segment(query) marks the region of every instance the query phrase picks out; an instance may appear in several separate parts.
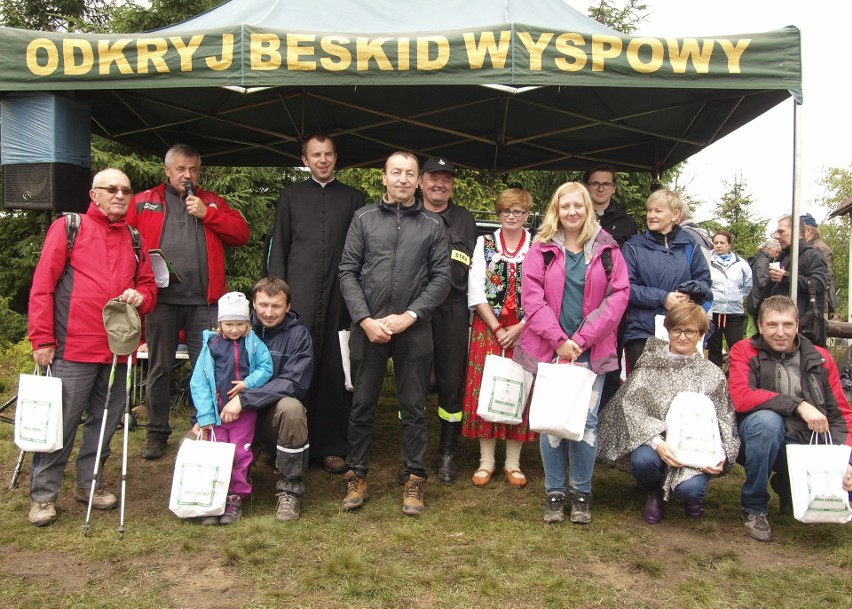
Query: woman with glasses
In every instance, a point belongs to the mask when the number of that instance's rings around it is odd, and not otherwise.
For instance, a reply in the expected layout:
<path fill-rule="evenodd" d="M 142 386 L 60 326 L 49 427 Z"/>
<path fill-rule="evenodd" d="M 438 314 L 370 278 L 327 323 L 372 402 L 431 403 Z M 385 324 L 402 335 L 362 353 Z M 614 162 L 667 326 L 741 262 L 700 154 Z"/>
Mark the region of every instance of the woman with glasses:
<path fill-rule="evenodd" d="M 504 473 L 509 484 L 519 487 L 526 486 L 527 480 L 520 468 L 520 455 L 522 443 L 536 440 L 538 435 L 529 430 L 527 413 L 520 424 L 510 425 L 486 422 L 476 414 L 484 364 L 487 354 L 505 355 L 510 358 L 523 330 L 524 312 L 521 301 L 522 265 L 532 239 L 524 227 L 533 202 L 530 193 L 513 187 L 500 193 L 495 202 L 495 209 L 501 226 L 492 234 L 481 236 L 477 239 L 471 263 L 468 287 L 468 305 L 475 313 L 471 330 L 462 424 L 462 435 L 480 440 L 480 464 L 472 478 L 472 484 L 483 487 L 489 483 L 496 469 L 496 439 L 506 440 Z"/>
<path fill-rule="evenodd" d="M 589 404 L 584 434 L 581 440 L 571 441 L 546 434 L 541 434 L 540 449 L 545 476 L 546 503 L 544 522 L 561 522 L 564 518 L 564 504 L 567 494 L 571 499 L 570 521 L 579 525 L 591 522 L 590 504 L 593 472 L 596 454 L 597 415 L 605 374 L 618 368 L 616 349 L 616 330 L 627 305 L 629 286 L 627 270 L 616 241 L 599 225 L 588 191 L 580 182 L 569 182 L 562 185 L 555 191 L 526 260 L 523 296 L 526 314 L 526 327 L 514 357 L 528 372 L 536 373 L 538 363 L 558 360 L 575 363 L 590 369 L 597 375 Z M 573 387 L 565 386 L 565 394 L 569 395 Z"/>
<path fill-rule="evenodd" d="M 655 334 L 656 317 L 663 315 L 678 303 L 692 301 L 700 305 L 712 300 L 711 279 L 707 261 L 699 245 L 692 236 L 678 226 L 688 207 L 679 193 L 666 189 L 653 192 L 646 203 L 647 230 L 642 234 L 631 237 L 622 250 L 630 277 L 630 297 L 627 311 L 628 317 L 625 333 L 625 355 L 629 372 L 633 369 L 647 339 Z"/>
<path fill-rule="evenodd" d="M 732 233 L 726 230 L 719 230 L 713 237 L 713 252 L 710 264 L 712 281 L 713 301 L 710 309 L 713 319 L 715 330 L 707 340 L 708 359 L 722 369 L 723 357 L 722 340 L 723 336 L 729 349 L 744 337 L 744 328 L 746 319 L 744 301 L 752 289 L 752 272 L 748 262 L 732 251 L 733 237 Z"/>
<path fill-rule="evenodd" d="M 707 316 L 701 307 L 691 302 L 683 302 L 673 306 L 666 315 L 664 324 L 669 336 L 669 343 L 653 337 L 649 338 L 634 370 L 600 416 L 598 445 L 600 458 L 629 470 L 647 495 L 642 517 L 650 524 L 659 524 L 663 514 L 663 500 L 667 501 L 674 495 L 683 502 L 686 515 L 695 519 L 702 518 L 705 510 L 703 501 L 710 477 L 724 473 L 732 467 L 738 454 L 739 444 L 735 416 L 724 375 L 718 367 L 703 358 L 695 349 L 710 325 Z M 677 452 L 666 440 L 667 425 L 666 418 L 675 395 L 685 391 L 696 391 L 708 396 L 714 407 L 725 457 L 714 465 L 701 468 L 687 467 L 679 460 Z"/>

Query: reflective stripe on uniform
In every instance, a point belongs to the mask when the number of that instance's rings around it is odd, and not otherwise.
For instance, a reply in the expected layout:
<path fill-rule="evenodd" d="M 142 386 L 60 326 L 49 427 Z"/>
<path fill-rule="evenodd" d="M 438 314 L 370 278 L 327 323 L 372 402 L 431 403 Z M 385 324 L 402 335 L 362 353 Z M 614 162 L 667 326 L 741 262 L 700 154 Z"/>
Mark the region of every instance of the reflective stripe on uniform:
<path fill-rule="evenodd" d="M 438 415 L 441 420 L 452 423 L 461 422 L 462 420 L 462 411 L 452 413 L 445 410 L 439 406 L 438 409 Z"/>

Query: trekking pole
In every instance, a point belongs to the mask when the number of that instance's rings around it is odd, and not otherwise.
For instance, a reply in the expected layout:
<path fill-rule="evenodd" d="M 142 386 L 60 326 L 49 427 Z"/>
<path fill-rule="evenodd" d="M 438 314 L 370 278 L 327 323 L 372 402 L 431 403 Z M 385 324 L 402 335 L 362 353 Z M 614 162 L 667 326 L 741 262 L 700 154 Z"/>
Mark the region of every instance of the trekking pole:
<path fill-rule="evenodd" d="M 84 535 L 87 535 L 90 527 L 90 519 L 94 496 L 100 474 L 100 462 L 102 451 L 102 447 L 105 435 L 110 398 L 113 386 L 118 355 L 114 353 L 108 381 L 108 385 L 102 420 L 98 445 L 96 453 L 90 490 L 85 522 L 83 526 Z"/>
<path fill-rule="evenodd" d="M 22 469 L 24 459 L 25 455 L 25 451 L 21 450 L 18 458 L 16 464 L 9 486 L 9 490 L 14 490 L 17 485 L 17 481 L 19 476 Z"/>
<path fill-rule="evenodd" d="M 124 521 L 128 456 L 128 440 L 131 414 L 130 407 L 131 369 L 133 355 L 128 355 L 126 379 L 126 394 L 123 427 L 123 447 L 120 498 L 120 521 L 117 531 L 122 538 L 125 531 Z"/>

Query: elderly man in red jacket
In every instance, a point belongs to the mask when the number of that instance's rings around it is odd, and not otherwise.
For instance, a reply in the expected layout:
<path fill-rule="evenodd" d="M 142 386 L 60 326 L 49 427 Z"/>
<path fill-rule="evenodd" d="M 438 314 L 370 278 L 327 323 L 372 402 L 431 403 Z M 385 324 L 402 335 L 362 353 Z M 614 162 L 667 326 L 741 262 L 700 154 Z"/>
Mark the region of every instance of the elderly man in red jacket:
<path fill-rule="evenodd" d="M 76 500 L 88 501 L 113 358 L 103 321 L 102 310 L 109 300 L 116 298 L 135 307 L 141 316 L 155 308 L 157 290 L 143 239 L 138 261 L 132 237 L 125 221 L 131 190 L 128 176 L 116 169 L 107 169 L 95 175 L 90 193 L 91 201 L 87 213 L 81 217 L 78 231 L 69 252 L 65 218 L 57 219 L 49 229 L 33 279 L 29 303 L 29 334 L 35 362 L 43 366 L 52 365 L 53 375 L 63 379 L 62 396 L 64 447 L 53 453 L 33 453 L 29 523 L 38 526 L 52 525 L 56 518 L 56 504 L 64 470 L 74 445 L 75 435 L 83 413 L 87 413 L 76 463 Z M 110 454 L 109 444 L 123 411 L 126 373 L 116 371 L 108 409 L 106 429 L 100 467 Z M 117 502 L 115 495 L 97 487 L 91 506 L 97 509 L 113 509 Z M 121 367 L 128 365 L 125 356 L 118 359 Z"/>
<path fill-rule="evenodd" d="M 231 209 L 222 197 L 198 187 L 201 159 L 197 150 L 182 144 L 175 144 L 166 152 L 164 167 L 167 180 L 159 186 L 139 193 L 132 199 L 127 218 L 129 224 L 138 228 L 150 248 L 160 249 L 176 272 L 168 286 L 160 287 L 157 307 L 146 316 L 146 335 L 149 354 L 147 389 L 148 426 L 146 443 L 142 449 L 142 458 L 157 459 L 162 456 L 170 433 L 169 414 L 171 372 L 181 330 L 185 333 L 191 363 L 193 367 L 201 349 L 201 332 L 216 325 L 218 299 L 226 293 L 224 247 L 241 247 L 248 242 L 249 230 L 246 221 L 238 211 Z"/>

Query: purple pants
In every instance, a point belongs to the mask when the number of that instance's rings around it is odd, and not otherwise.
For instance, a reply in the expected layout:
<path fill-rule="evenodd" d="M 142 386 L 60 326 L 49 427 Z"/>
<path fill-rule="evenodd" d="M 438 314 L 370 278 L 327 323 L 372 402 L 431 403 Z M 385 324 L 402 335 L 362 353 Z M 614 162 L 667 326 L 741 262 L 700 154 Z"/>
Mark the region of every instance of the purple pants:
<path fill-rule="evenodd" d="M 249 497 L 252 489 L 248 481 L 248 473 L 253 457 L 251 446 L 253 440 L 257 414 L 255 410 L 243 410 L 235 421 L 228 423 L 224 423 L 214 428 L 215 435 L 218 442 L 228 442 L 236 445 L 231 477 L 228 491 L 228 495 L 238 495 L 242 499 Z"/>

